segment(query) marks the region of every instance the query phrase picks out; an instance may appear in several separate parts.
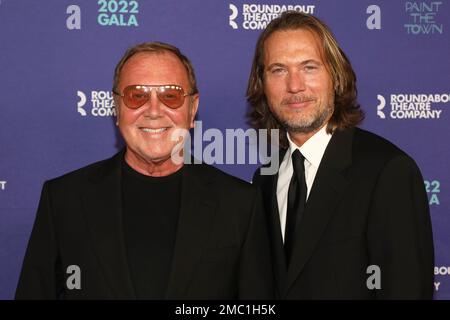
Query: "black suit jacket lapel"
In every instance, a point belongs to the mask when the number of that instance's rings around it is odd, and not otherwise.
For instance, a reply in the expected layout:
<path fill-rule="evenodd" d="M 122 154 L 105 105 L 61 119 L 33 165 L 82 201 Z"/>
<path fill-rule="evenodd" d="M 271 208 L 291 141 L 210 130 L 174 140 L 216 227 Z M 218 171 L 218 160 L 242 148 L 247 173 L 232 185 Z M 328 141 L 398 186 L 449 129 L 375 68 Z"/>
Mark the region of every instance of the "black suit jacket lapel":
<path fill-rule="evenodd" d="M 86 189 L 83 199 L 84 212 L 88 227 L 91 241 L 94 250 L 105 276 L 105 280 L 113 292 L 114 298 L 127 299 L 135 299 L 136 297 L 130 276 L 125 248 L 124 236 L 122 226 L 121 162 L 123 158 L 124 152 L 123 150 L 108 160 L 101 166 L 93 177 L 90 177 L 91 183 Z"/>
<path fill-rule="evenodd" d="M 330 141 L 327 147 L 318 170 L 308 199 L 306 205 L 304 214 L 298 230 L 296 232 L 296 239 L 294 245 L 291 263 L 289 267 L 286 282 L 285 293 L 286 295 L 300 273 L 316 247 L 336 206 L 344 193 L 348 183 L 342 171 L 351 165 L 351 158 L 353 134 L 353 128 L 348 130 L 336 131 Z"/>
<path fill-rule="evenodd" d="M 269 225 L 269 235 L 271 240 L 275 277 L 277 293 L 277 297 L 281 297 L 283 290 L 283 285 L 286 279 L 286 265 L 285 260 L 284 247 L 282 238 L 280 221 L 277 197 L 277 188 L 278 172 L 273 175 L 260 175 L 259 171 L 258 179 L 253 182 L 260 187 L 263 197 L 264 207 L 266 211 L 267 218 Z M 280 165 L 286 152 L 286 149 L 281 149 L 279 155 L 279 163 Z"/>
<path fill-rule="evenodd" d="M 206 170 L 202 170 L 204 165 L 199 164 L 185 165 L 183 175 L 181 200 L 180 203 L 180 212 L 177 230 L 177 236 L 172 261 L 172 268 L 166 297 L 169 299 L 182 299 L 189 298 L 188 288 L 194 274 L 196 266 L 200 260 L 211 231 L 211 225 L 214 219 L 218 204 L 217 197 L 218 196 L 210 186 L 213 183 L 207 175 Z"/>

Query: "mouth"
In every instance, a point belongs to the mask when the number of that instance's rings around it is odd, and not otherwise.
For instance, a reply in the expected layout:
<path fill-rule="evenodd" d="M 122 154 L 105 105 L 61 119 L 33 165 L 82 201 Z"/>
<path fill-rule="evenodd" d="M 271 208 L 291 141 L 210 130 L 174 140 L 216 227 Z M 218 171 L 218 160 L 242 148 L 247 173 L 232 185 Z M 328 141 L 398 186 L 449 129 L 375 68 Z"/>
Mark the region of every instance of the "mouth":
<path fill-rule="evenodd" d="M 315 101 L 316 100 L 305 100 L 301 101 L 294 101 L 285 103 L 285 105 L 291 108 L 303 108 L 307 107 L 307 106 Z"/>
<path fill-rule="evenodd" d="M 149 133 L 155 134 L 162 133 L 168 130 L 170 128 L 168 127 L 155 128 L 139 127 L 140 130 L 144 132 Z"/>
<path fill-rule="evenodd" d="M 291 97 L 286 98 L 282 101 L 282 105 L 284 105 L 290 108 L 304 108 L 313 103 L 317 100 L 315 97 L 311 96 L 293 96 Z"/>

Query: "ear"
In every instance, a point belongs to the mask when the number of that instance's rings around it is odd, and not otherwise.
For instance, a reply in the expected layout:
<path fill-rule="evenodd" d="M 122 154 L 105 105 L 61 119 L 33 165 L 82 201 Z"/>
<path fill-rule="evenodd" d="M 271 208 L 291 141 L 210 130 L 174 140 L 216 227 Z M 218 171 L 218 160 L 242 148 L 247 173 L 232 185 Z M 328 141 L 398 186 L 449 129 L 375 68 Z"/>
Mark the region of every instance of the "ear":
<path fill-rule="evenodd" d="M 116 114 L 116 120 L 115 125 L 118 126 L 119 126 L 120 111 L 119 102 L 118 100 L 114 98 L 114 103 Z"/>
<path fill-rule="evenodd" d="M 190 110 L 190 115 L 189 113 L 190 119 L 189 118 L 190 124 L 190 128 L 194 128 L 195 124 L 194 123 L 195 117 L 197 113 L 199 102 L 199 94 L 197 93 L 191 97 Z"/>

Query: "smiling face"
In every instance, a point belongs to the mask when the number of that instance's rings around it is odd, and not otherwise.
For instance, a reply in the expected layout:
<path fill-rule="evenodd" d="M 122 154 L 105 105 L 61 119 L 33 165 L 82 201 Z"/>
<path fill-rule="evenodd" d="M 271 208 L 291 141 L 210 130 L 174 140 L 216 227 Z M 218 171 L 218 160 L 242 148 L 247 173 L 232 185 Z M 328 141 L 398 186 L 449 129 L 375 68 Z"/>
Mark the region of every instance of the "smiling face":
<path fill-rule="evenodd" d="M 179 166 L 171 161 L 171 153 L 175 146 L 179 145 L 179 141 L 172 139 L 180 129 L 188 130 L 194 126 L 194 120 L 198 105 L 198 94 L 186 97 L 183 104 L 179 108 L 173 109 L 168 107 L 159 100 L 156 94 L 156 89 L 152 89 L 150 95 L 150 99 L 142 106 L 136 109 L 130 109 L 124 103 L 122 98 L 117 97 L 118 109 L 118 126 L 127 146 L 125 157 L 128 164 L 139 172 L 152 175 L 152 171 L 159 175 L 169 174 L 177 170 Z M 125 87 L 132 85 L 177 85 L 183 88 L 185 93 L 191 92 L 187 71 L 181 61 L 173 54 L 169 52 L 136 53 L 124 64 L 119 79 L 118 92 L 122 94 Z"/>
<path fill-rule="evenodd" d="M 332 79 L 323 60 L 316 37 L 310 31 L 301 29 L 277 31 L 269 36 L 264 45 L 264 92 L 271 111 L 275 117 L 291 135 L 306 135 L 311 136 L 327 123 L 333 113 L 334 95 Z"/>

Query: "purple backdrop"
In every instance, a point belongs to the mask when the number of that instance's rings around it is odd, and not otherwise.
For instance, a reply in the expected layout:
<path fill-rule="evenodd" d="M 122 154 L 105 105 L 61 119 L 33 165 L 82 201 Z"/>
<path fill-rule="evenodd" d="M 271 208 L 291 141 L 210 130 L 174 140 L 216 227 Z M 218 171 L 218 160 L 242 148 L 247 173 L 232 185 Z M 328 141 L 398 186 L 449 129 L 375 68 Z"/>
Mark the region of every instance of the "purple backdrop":
<path fill-rule="evenodd" d="M 256 39 L 267 21 L 282 10 L 290 8 L 312 13 L 327 22 L 350 59 L 358 76 L 359 100 L 367 114 L 363 127 L 387 138 L 411 155 L 421 167 L 430 201 L 436 254 L 436 299 L 450 299 L 450 250 L 449 181 L 449 135 L 450 55 L 449 26 L 450 4 L 446 1 L 369 1 L 365 0 L 253 1 L 210 1 L 58 0 L 35 1 L 17 0 L 0 0 L 0 300 L 13 298 L 25 249 L 32 226 L 43 181 L 112 155 L 121 145 L 114 125 L 108 92 L 111 88 L 113 69 L 126 48 L 139 42 L 159 40 L 176 45 L 191 58 L 197 74 L 201 96 L 198 120 L 202 121 L 203 129 L 248 128 L 245 117 L 246 110 L 245 89 Z M 217 167 L 248 181 L 257 165 L 224 164 Z"/>

